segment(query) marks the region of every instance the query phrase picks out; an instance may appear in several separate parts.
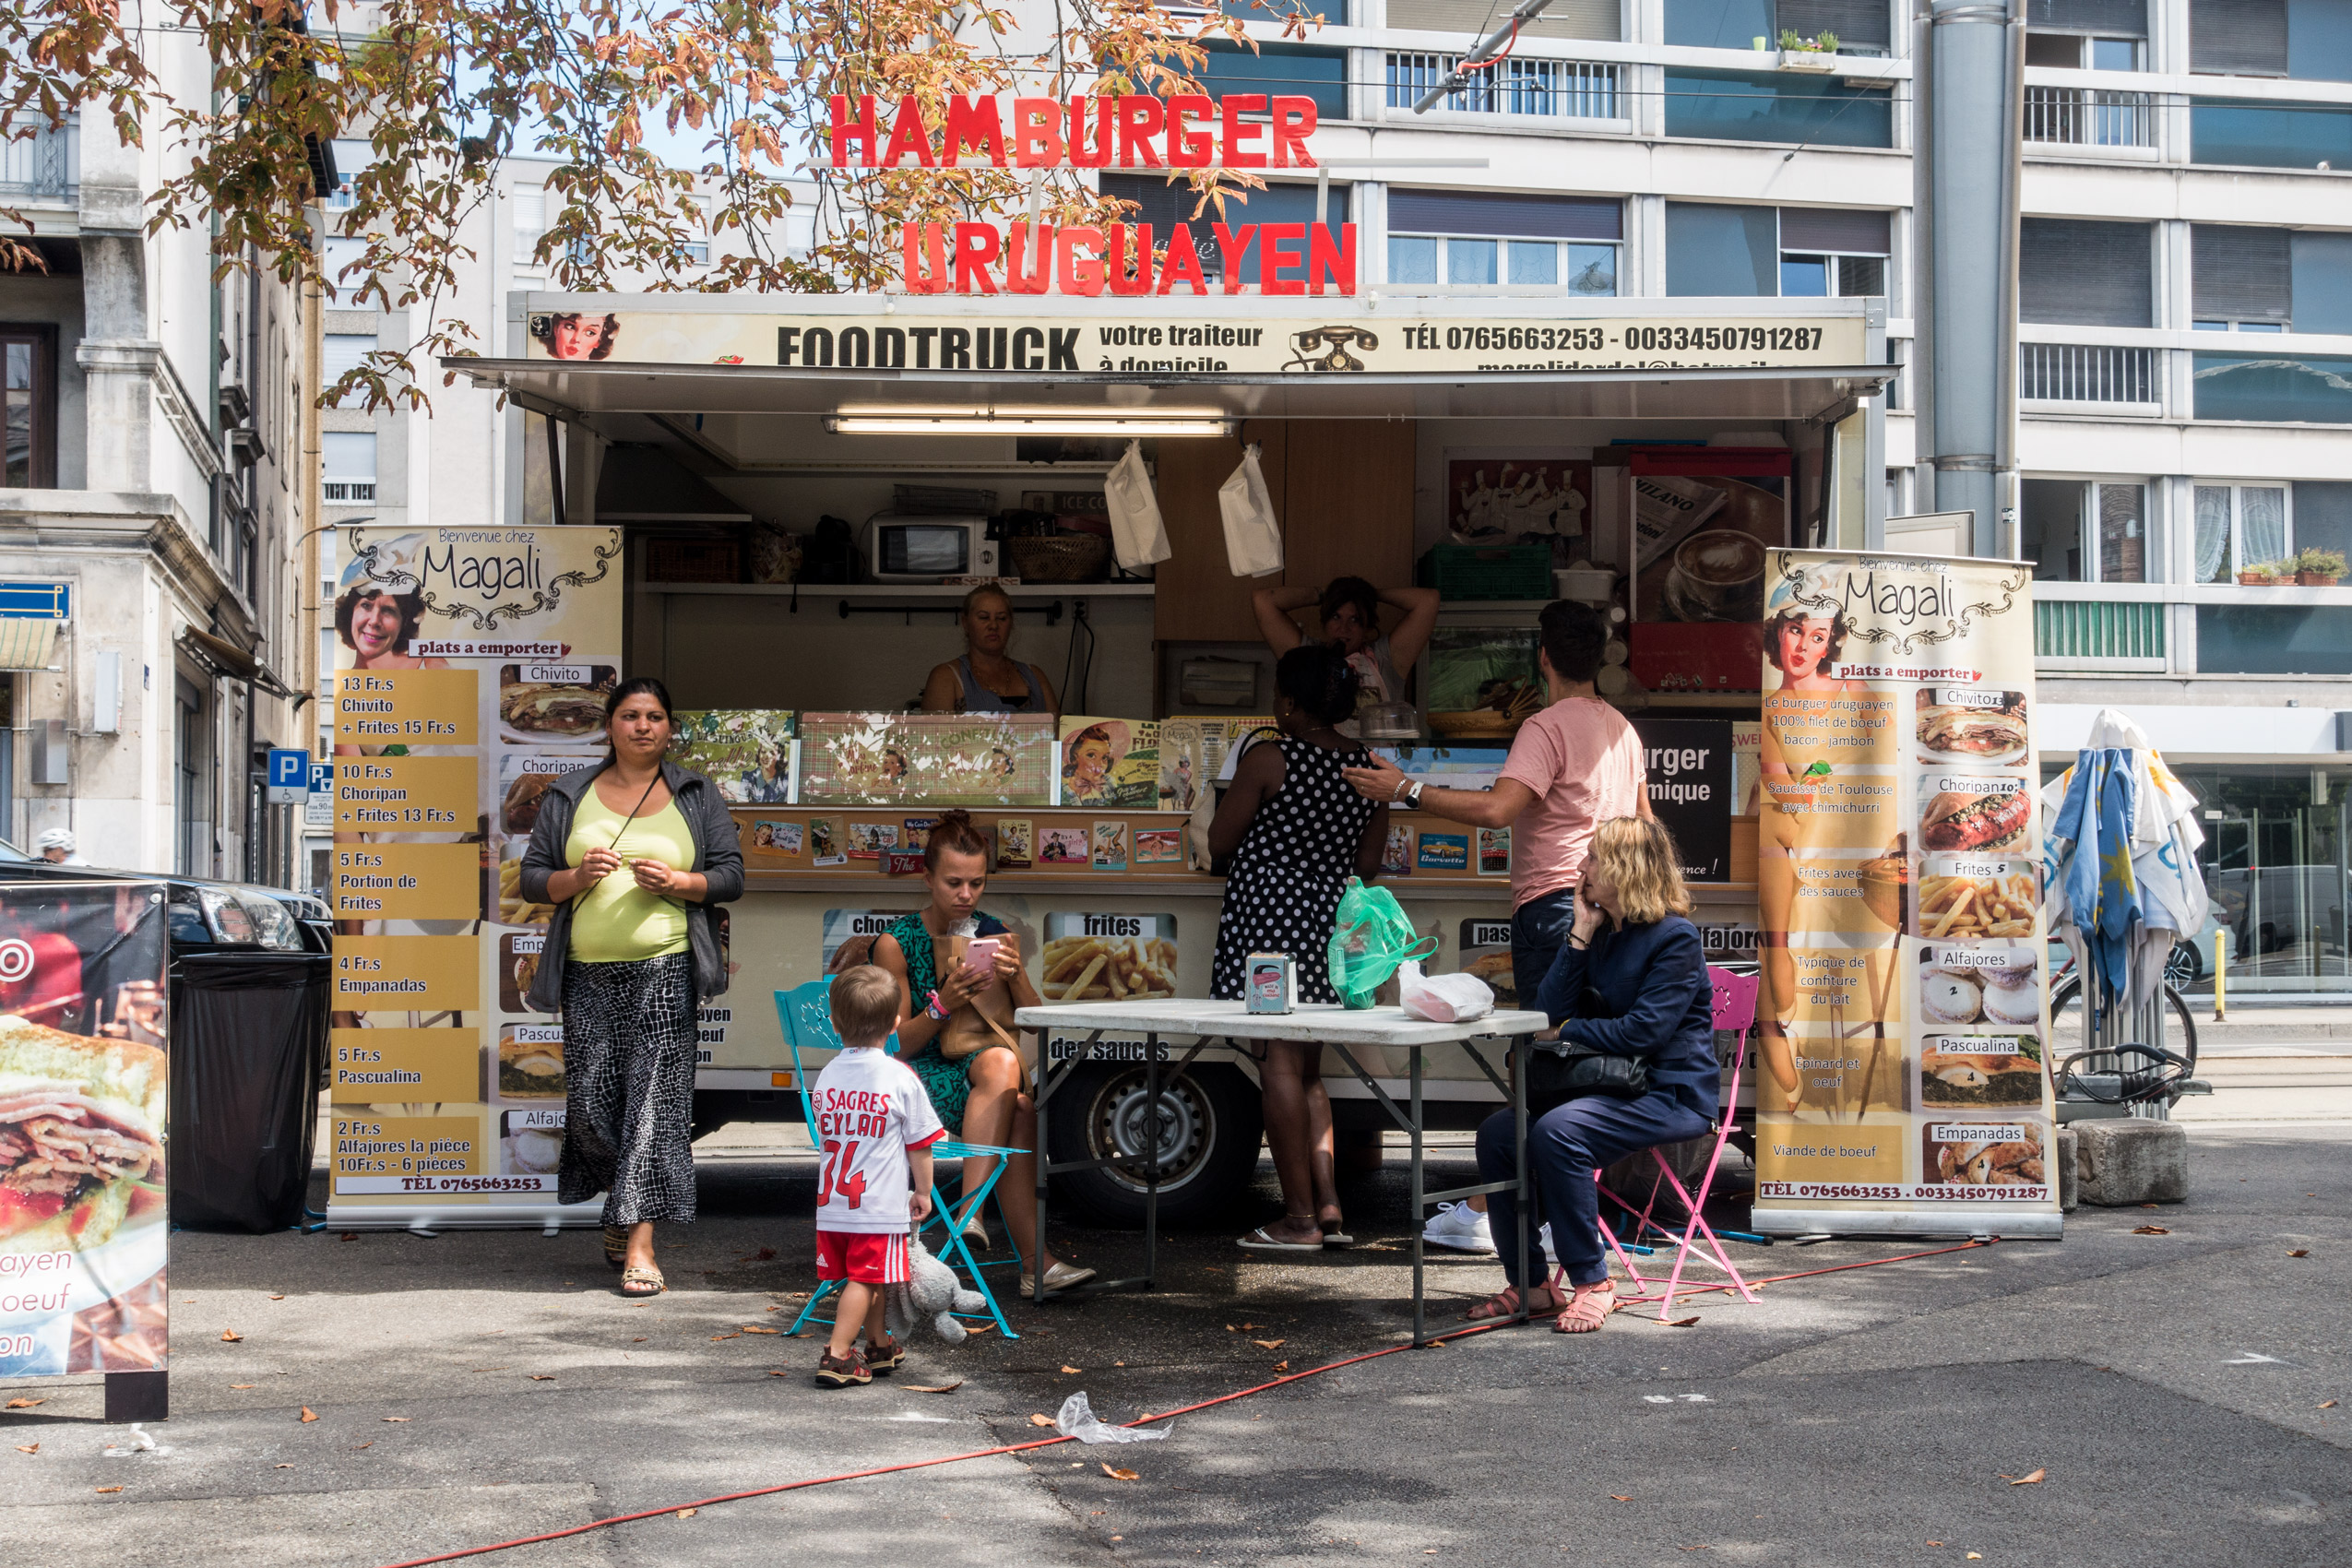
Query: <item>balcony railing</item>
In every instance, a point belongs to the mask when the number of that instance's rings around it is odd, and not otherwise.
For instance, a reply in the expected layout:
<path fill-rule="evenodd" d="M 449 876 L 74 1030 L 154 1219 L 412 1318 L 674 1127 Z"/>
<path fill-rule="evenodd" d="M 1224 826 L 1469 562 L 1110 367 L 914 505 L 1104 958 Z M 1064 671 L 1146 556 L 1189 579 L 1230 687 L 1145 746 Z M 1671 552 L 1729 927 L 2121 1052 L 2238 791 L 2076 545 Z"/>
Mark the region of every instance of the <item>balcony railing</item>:
<path fill-rule="evenodd" d="M 0 200 L 60 202 L 77 201 L 78 173 L 78 122 L 69 118 L 62 127 L 42 127 L 31 136 L 0 143 Z"/>
<path fill-rule="evenodd" d="M 1471 81 L 1444 99 L 1443 108 L 1461 112 L 1612 120 L 1624 117 L 1619 65 L 1581 62 L 1511 58 L 1476 75 Z M 1462 54 L 1390 51 L 1386 55 L 1386 103 L 1391 108 L 1408 108 L 1462 64 Z"/>
<path fill-rule="evenodd" d="M 2037 599 L 2034 604 L 2036 658 L 2048 665 L 2116 669 L 2118 660 L 2132 660 L 2132 667 L 2158 670 L 2165 667 L 2167 607 L 2164 602 Z"/>
<path fill-rule="evenodd" d="M 2161 403 L 2158 351 L 2149 349 L 2027 342 L 2020 345 L 2018 397 L 2028 401 L 2150 406 Z"/>
<path fill-rule="evenodd" d="M 322 484 L 322 501 L 330 504 L 342 504 L 374 502 L 376 498 L 376 482 L 373 480 L 327 480 Z"/>
<path fill-rule="evenodd" d="M 2141 92 L 2030 86 L 2025 89 L 2024 136 L 2027 142 L 2090 147 L 2148 148 L 2155 146 L 2152 95 Z"/>

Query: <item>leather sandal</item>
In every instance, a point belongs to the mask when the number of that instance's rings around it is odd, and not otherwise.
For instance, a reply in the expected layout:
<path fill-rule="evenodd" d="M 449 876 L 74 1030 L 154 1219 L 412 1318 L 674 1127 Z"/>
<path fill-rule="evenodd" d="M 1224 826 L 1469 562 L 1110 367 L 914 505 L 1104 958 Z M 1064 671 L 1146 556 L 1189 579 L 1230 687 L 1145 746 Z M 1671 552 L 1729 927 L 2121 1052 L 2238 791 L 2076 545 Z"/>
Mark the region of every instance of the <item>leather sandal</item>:
<path fill-rule="evenodd" d="M 1555 1332 L 1568 1334 L 1598 1332 L 1603 1327 L 1606 1317 L 1619 1308 L 1613 1279 L 1605 1279 L 1591 1286 L 1575 1289 L 1565 1309 L 1558 1314 L 1553 1326 Z"/>
<path fill-rule="evenodd" d="M 607 1225 L 601 1228 L 602 1243 L 605 1259 L 609 1265 L 616 1271 L 624 1269 L 629 1239 L 629 1228 Z"/>
<path fill-rule="evenodd" d="M 1463 1321 L 1484 1321 L 1514 1317 L 1519 1310 L 1520 1295 L 1518 1288 L 1506 1286 L 1504 1289 L 1479 1303 L 1463 1314 Z M 1531 1313 L 1556 1311 L 1562 1305 L 1552 1288 L 1547 1284 L 1537 1288 L 1544 1292 L 1548 1304 L 1529 1306 Z"/>
<path fill-rule="evenodd" d="M 666 1280 L 658 1266 L 630 1266 L 624 1269 L 620 1292 L 625 1297 L 636 1299 L 647 1298 L 660 1294 L 666 1289 Z"/>

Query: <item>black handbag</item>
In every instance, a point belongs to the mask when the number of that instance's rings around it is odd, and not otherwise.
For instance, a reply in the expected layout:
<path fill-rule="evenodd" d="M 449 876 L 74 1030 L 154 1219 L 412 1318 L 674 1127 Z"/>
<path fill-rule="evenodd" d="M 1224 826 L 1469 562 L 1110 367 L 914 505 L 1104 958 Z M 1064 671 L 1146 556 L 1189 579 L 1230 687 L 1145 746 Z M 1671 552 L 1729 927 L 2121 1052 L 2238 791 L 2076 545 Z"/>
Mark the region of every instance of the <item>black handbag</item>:
<path fill-rule="evenodd" d="M 1568 1040 L 1532 1041 L 1526 1074 L 1528 1113 L 1532 1120 L 1571 1100 L 1596 1094 L 1628 1099 L 1643 1097 L 1649 1088 L 1645 1063 L 1639 1058 L 1616 1054 Z M 1606 1018 L 1611 1016 L 1596 988 L 1587 985 L 1572 1017 Z"/>

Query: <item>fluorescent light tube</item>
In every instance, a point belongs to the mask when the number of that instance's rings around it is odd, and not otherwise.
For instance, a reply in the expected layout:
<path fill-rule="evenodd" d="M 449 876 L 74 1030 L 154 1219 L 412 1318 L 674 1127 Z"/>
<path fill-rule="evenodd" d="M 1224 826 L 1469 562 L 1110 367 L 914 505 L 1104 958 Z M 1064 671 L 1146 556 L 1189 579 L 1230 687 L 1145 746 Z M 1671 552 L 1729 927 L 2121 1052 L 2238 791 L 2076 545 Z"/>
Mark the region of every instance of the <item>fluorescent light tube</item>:
<path fill-rule="evenodd" d="M 1235 421 L 1223 415 L 1188 413 L 1170 416 L 1062 414 L 990 415 L 972 413 L 941 414 L 897 411 L 889 412 L 843 412 L 826 419 L 827 431 L 844 434 L 1006 435 L 1210 437 L 1230 435 Z"/>

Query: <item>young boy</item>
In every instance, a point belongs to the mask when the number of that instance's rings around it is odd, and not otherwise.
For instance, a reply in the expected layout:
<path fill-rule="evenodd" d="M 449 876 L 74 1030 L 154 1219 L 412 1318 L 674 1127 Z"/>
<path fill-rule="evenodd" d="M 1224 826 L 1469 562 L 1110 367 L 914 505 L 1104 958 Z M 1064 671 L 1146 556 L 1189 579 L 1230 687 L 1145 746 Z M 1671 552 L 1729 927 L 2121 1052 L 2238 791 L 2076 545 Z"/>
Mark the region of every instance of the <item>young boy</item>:
<path fill-rule="evenodd" d="M 904 1349 L 885 1335 L 883 1287 L 909 1280 L 909 1232 L 930 1212 L 933 1145 L 944 1132 L 917 1075 L 880 1049 L 900 1022 L 898 983 L 884 969 L 869 965 L 851 968 L 836 978 L 830 990 L 831 1016 L 845 1048 L 821 1073 L 814 1086 L 814 1118 L 822 1146 L 816 1241 L 819 1279 L 844 1281 L 830 1340 L 815 1375 L 820 1386 L 866 1385 L 875 1372 L 891 1372 L 904 1360 Z M 861 1324 L 867 1344 L 862 1356 L 854 1345 Z"/>

